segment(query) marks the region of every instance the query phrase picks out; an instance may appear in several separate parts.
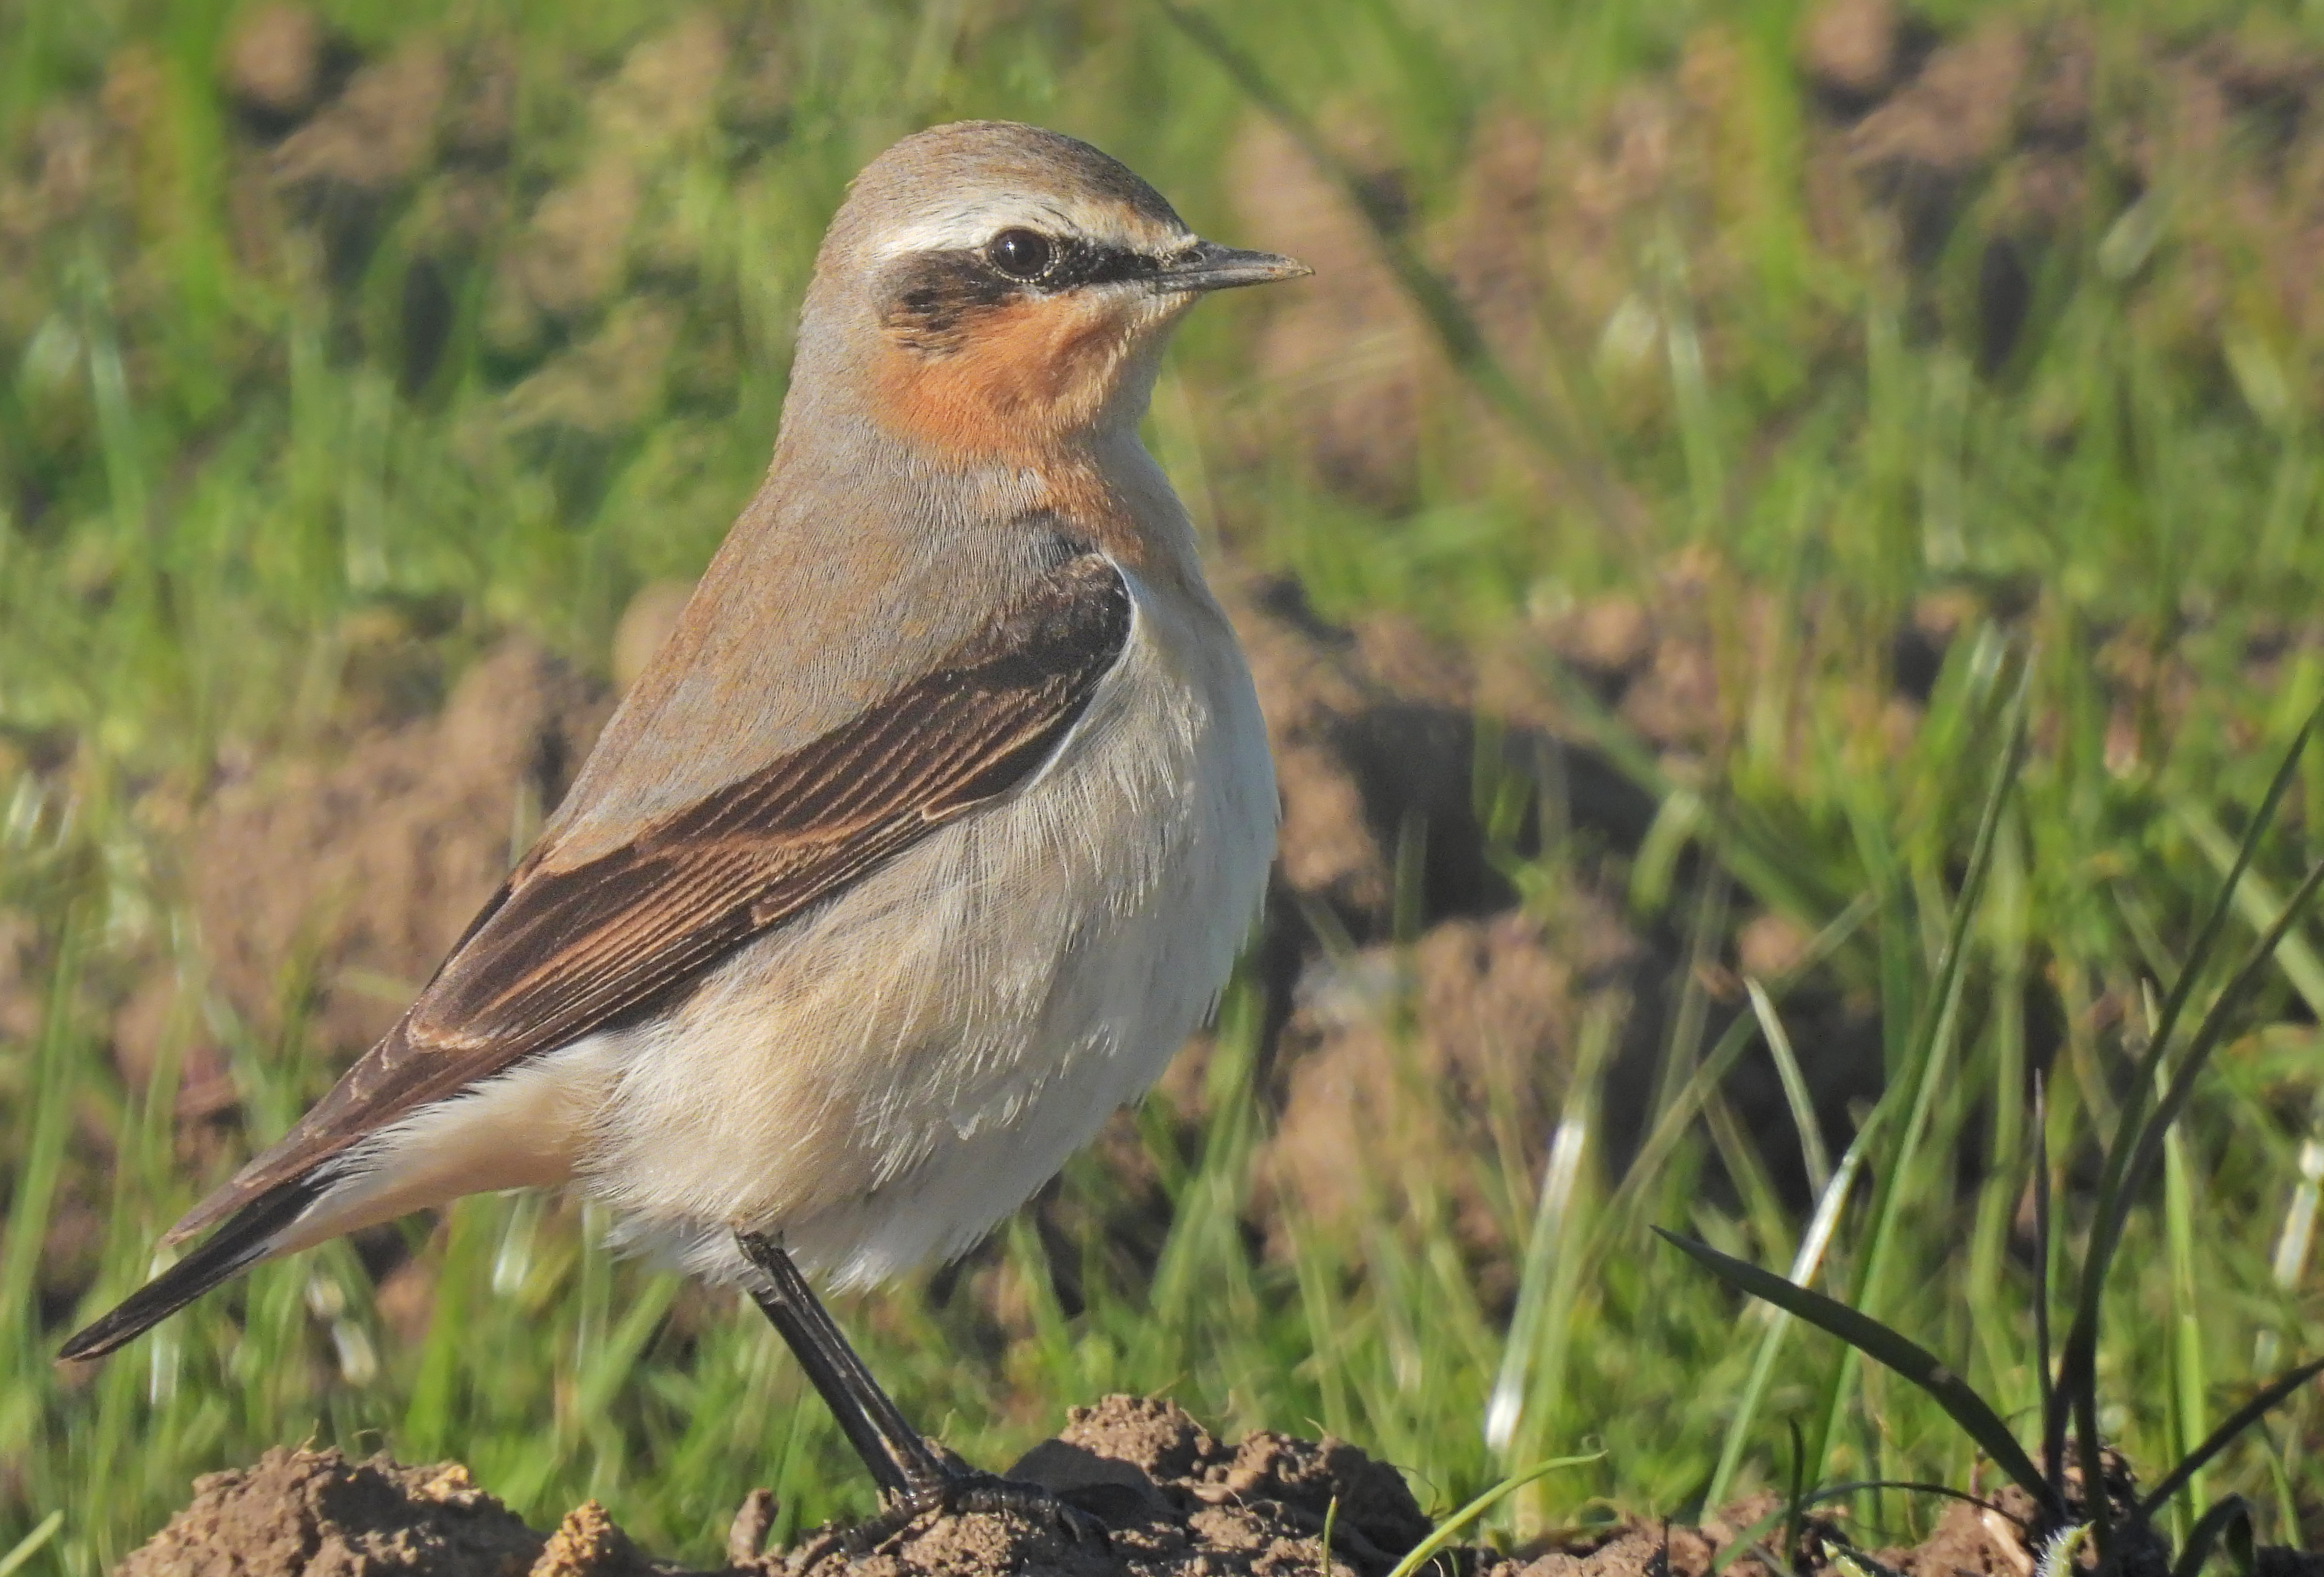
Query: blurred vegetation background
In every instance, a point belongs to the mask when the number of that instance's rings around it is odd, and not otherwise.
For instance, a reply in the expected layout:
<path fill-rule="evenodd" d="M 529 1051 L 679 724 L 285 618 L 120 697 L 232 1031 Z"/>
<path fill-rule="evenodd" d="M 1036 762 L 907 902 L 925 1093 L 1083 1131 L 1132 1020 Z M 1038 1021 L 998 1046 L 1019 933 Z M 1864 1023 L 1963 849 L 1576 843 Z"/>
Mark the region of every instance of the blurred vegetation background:
<path fill-rule="evenodd" d="M 1328 1429 L 1397 1462 L 1440 1508 L 1536 1459 L 1598 1443 L 1605 1457 L 1503 1504 L 1507 1539 L 1633 1508 L 1676 1515 L 1791 1476 L 1788 1424 L 1829 1446 L 1809 1475 L 1969 1480 L 1968 1451 L 1924 1401 L 1737 1303 L 1646 1233 L 1672 1224 L 1874 1309 L 2015 1406 L 2031 1406 L 2033 1081 L 2068 1224 L 2149 1019 L 2274 761 L 2323 688 L 2324 6 L 2299 2 L 1388 0 L 1215 8 L 1231 62 L 1159 6 L 1059 0 L 548 5 L 514 0 L 11 0 L 0 12 L 0 1545 L 63 1511 L 31 1568 L 90 1577 L 156 1528 L 195 1475 L 301 1440 L 457 1458 L 537 1524 L 590 1494 L 663 1553 L 710 1561 L 745 1489 L 775 1486 L 786 1532 L 869 1507 L 869 1489 L 758 1314 L 603 1252 L 587 1211 L 493 1197 L 266 1268 L 93 1372 L 51 1366 L 61 1333 L 146 1273 L 155 1231 L 292 1117 L 394 1012 L 539 821 L 765 464 L 800 288 L 848 175 L 899 134 L 950 117 L 1021 117 L 1089 138 L 1148 176 L 1206 235 L 1302 255 L 1314 281 L 1205 304 L 1180 337 L 1148 432 L 1213 546 L 1265 687 L 1287 801 L 1276 902 L 1218 1024 L 1090 1156 L 972 1258 L 844 1311 L 908 1408 L 970 1458 L 997 1467 L 1106 1389 L 1168 1391 L 1217 1428 Z M 2105 1369 L 2107 1431 L 2141 1462 L 2198 1440 L 2264 1374 L 2315 1345 L 2311 1235 L 2324 1165 L 2323 961 L 2295 934 L 2135 1225 Z M 2295 1544 L 2324 1533 L 2312 1396 L 2213 1470 Z M 2021 691 L 2030 724 L 1957 1000 L 1935 989 L 1969 841 Z M 2239 912 L 2256 929 L 2324 835 L 2324 755 L 2312 751 Z M 1876 1543 L 1933 1515 L 1895 1495 L 1861 1505 Z"/>

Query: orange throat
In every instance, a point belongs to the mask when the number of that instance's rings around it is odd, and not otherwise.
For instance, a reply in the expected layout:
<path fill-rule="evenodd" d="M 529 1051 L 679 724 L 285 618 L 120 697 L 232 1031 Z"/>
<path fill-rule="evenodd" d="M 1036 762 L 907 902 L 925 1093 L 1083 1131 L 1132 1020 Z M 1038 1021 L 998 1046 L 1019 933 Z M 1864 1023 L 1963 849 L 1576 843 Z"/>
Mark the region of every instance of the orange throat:
<path fill-rule="evenodd" d="M 1033 463 L 1097 421 L 1118 390 L 1121 376 L 1144 334 L 1156 327 L 1133 302 L 1069 297 L 1007 301 L 973 314 L 944 346 L 920 347 L 892 337 L 882 348 L 874 380 L 874 414 L 882 424 L 944 456 Z"/>

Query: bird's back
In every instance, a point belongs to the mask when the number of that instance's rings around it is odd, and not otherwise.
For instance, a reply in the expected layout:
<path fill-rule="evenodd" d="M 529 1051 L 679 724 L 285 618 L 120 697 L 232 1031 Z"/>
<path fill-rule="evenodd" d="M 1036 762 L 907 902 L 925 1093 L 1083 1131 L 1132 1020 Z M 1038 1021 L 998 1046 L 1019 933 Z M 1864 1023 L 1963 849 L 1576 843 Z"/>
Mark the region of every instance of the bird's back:
<path fill-rule="evenodd" d="M 578 865 L 628 840 L 640 824 L 682 809 L 858 715 L 894 688 L 899 675 L 920 674 L 1031 584 L 1046 567 L 1038 489 L 1025 476 L 988 468 L 932 480 L 922 462 L 859 423 L 835 421 L 807 441 L 786 441 L 766 480 L 705 574 L 669 640 L 622 703 L 540 840 L 544 863 L 554 869 Z"/>

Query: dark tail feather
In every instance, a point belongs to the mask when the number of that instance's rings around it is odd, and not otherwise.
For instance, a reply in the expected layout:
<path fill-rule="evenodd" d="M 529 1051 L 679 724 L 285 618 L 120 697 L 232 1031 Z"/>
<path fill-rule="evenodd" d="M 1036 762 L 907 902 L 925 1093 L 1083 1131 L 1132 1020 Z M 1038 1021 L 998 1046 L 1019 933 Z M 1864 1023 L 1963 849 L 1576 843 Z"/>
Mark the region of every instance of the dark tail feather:
<path fill-rule="evenodd" d="M 263 1257 L 269 1241 L 324 1191 L 324 1183 L 303 1177 L 288 1180 L 249 1202 L 194 1250 L 66 1342 L 58 1356 L 64 1360 L 93 1360 L 116 1349 L 206 1293 L 245 1270 Z"/>

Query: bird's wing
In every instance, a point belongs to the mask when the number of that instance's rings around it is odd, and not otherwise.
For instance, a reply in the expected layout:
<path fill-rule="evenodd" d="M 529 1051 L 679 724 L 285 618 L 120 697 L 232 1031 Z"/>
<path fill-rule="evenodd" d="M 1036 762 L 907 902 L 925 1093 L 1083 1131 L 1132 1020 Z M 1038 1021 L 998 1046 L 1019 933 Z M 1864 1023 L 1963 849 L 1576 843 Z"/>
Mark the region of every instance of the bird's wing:
<path fill-rule="evenodd" d="M 173 1240 L 199 1231 L 415 1109 L 650 1007 L 744 942 L 846 886 L 942 825 L 1024 782 L 1063 741 L 1127 644 L 1133 613 L 1127 585 L 1108 559 L 1086 552 L 1064 560 L 927 673 L 797 751 L 641 832 L 627 846 L 563 871 L 530 855 L 479 917 L 404 1018 L 286 1135 L 171 1230 Z"/>

